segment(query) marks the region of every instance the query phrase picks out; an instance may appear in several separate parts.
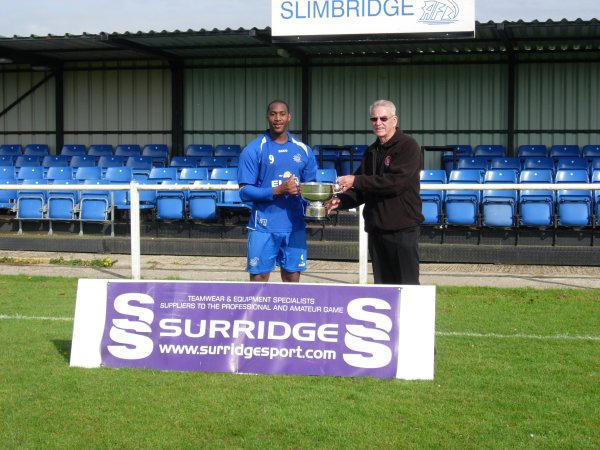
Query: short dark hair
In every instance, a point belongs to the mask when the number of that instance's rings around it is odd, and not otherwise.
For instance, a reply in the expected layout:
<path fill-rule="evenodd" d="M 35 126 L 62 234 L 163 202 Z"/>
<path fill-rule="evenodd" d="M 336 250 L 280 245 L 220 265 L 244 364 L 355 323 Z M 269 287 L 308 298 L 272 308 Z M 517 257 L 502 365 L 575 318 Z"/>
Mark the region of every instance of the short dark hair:
<path fill-rule="evenodd" d="M 289 114 L 289 107 L 287 103 L 285 101 L 276 99 L 276 100 L 271 101 L 268 105 L 267 109 L 267 113 L 268 115 L 271 110 L 271 107 L 275 104 L 281 104 L 285 105 L 286 109 L 288 112 Z"/>

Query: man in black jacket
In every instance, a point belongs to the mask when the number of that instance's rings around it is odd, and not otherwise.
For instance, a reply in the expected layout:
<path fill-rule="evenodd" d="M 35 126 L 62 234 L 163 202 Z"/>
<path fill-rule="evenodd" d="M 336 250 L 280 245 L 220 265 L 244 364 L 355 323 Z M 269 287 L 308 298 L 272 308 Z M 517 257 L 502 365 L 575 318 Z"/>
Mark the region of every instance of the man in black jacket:
<path fill-rule="evenodd" d="M 396 284 L 419 285 L 419 256 L 418 252 L 419 226 L 423 219 L 419 194 L 420 188 L 420 172 L 422 165 L 422 156 L 419 145 L 413 138 L 405 134 L 397 127 L 398 123 L 395 104 L 387 100 L 378 100 L 370 106 L 370 121 L 377 139 L 366 151 L 360 165 L 353 175 L 346 175 L 338 178 L 338 183 L 343 192 L 326 204 L 328 211 L 354 208 L 364 203 L 365 230 L 368 234 L 368 247 L 372 262 L 375 284 Z"/>

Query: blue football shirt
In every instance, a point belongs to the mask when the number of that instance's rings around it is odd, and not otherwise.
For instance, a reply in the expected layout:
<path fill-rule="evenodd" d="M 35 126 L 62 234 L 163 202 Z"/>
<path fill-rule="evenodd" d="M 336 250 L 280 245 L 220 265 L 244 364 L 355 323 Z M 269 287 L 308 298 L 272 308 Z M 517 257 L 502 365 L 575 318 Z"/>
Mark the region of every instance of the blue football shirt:
<path fill-rule="evenodd" d="M 306 145 L 288 133 L 288 141 L 282 145 L 272 141 L 268 131 L 263 135 L 258 137 L 247 145 L 240 156 L 238 168 L 238 184 L 255 186 L 259 188 L 271 189 L 281 184 L 293 174 L 300 183 L 315 181 L 317 165 L 313 151 Z M 288 232 L 305 228 L 304 211 L 305 201 L 298 195 L 289 195 L 277 196 L 267 195 L 264 201 L 254 201 L 248 226 L 251 230 L 274 232 Z"/>

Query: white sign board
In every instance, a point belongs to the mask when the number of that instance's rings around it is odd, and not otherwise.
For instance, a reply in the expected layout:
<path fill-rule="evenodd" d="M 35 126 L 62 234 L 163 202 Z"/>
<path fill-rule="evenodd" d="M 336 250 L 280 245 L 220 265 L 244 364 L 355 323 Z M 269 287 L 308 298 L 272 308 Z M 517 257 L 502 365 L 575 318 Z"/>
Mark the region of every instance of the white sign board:
<path fill-rule="evenodd" d="M 299 36 L 406 34 L 475 33 L 475 0 L 272 0 L 272 36 Z"/>
<path fill-rule="evenodd" d="M 333 376 L 366 376 L 389 378 L 432 380 L 434 375 L 435 286 L 345 285 L 325 284 L 249 283 L 173 281 L 140 281 L 79 279 L 71 353 L 71 365 L 79 367 L 126 367 L 165 370 Z"/>

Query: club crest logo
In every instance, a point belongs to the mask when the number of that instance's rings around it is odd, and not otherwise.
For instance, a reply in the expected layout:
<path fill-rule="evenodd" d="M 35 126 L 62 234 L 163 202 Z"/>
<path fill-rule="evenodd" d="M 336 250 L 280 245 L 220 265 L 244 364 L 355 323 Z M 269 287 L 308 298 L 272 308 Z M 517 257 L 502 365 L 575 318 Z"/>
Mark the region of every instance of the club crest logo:
<path fill-rule="evenodd" d="M 422 9 L 423 13 L 418 21 L 430 25 L 440 25 L 453 23 L 457 21 L 460 9 L 456 1 L 450 0 L 426 0 Z"/>
<path fill-rule="evenodd" d="M 387 155 L 384 161 L 384 163 L 385 167 L 389 167 L 391 164 L 391 156 Z"/>

